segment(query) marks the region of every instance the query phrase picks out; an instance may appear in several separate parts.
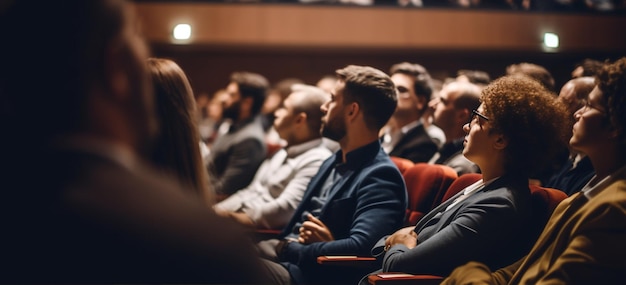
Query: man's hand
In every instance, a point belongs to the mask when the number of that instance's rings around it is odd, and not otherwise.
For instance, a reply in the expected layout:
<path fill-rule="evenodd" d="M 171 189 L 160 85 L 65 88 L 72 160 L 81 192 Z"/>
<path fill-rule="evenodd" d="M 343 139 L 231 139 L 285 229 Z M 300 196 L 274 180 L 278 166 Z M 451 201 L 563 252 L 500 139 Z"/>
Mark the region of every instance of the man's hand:
<path fill-rule="evenodd" d="M 255 227 L 255 224 L 254 223 L 246 213 L 242 212 L 231 212 L 229 216 L 237 222 L 245 226 L 254 227 Z"/>
<path fill-rule="evenodd" d="M 254 227 L 255 225 L 248 215 L 243 212 L 235 212 L 227 211 L 216 209 L 214 209 L 216 213 L 220 216 L 227 218 L 230 218 L 236 221 L 236 222 L 245 226 Z"/>
<path fill-rule="evenodd" d="M 324 223 L 315 217 L 310 214 L 307 216 L 308 220 L 303 223 L 299 230 L 300 234 L 297 242 L 304 244 L 308 244 L 316 242 L 322 242 L 333 241 L 334 239 L 330 230 L 326 227 Z"/>
<path fill-rule="evenodd" d="M 411 226 L 400 229 L 386 239 L 385 244 L 385 252 L 392 246 L 398 244 L 403 244 L 410 249 L 417 245 L 417 235 L 414 230 L 414 226 Z"/>

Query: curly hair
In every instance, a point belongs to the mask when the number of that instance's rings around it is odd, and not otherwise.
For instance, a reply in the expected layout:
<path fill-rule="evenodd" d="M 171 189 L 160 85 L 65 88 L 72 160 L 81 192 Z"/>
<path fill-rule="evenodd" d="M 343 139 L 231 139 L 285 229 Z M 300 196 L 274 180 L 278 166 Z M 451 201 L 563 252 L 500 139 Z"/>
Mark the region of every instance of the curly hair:
<path fill-rule="evenodd" d="M 547 167 L 549 162 L 566 147 L 569 137 L 568 130 L 570 126 L 566 109 L 555 96 L 538 82 L 526 76 L 518 75 L 512 75 L 499 78 L 490 84 L 483 90 L 481 99 L 486 116 L 490 118 L 489 122 L 492 127 L 490 131 L 503 134 L 508 140 L 508 144 L 505 150 L 506 170 L 521 172 L 528 175 L 535 170 Z"/>
<path fill-rule="evenodd" d="M 626 57 L 622 57 L 612 64 L 607 64 L 597 73 L 596 82 L 601 92 L 602 90 L 604 102 L 607 107 L 610 124 L 618 131 L 621 143 L 626 147 L 626 137 L 625 133 L 626 123 Z"/>

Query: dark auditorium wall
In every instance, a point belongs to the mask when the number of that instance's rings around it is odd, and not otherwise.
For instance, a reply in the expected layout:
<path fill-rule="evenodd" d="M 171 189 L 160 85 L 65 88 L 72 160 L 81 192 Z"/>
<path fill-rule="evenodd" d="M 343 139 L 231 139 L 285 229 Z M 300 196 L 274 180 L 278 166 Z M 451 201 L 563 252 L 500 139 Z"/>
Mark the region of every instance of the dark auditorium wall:
<path fill-rule="evenodd" d="M 262 73 L 272 82 L 288 77 L 298 77 L 312 84 L 322 76 L 348 64 L 370 65 L 386 71 L 391 65 L 400 61 L 418 62 L 429 69 L 435 78 L 442 79 L 453 74 L 459 69 L 479 69 L 489 72 L 494 78 L 503 74 L 506 65 L 524 61 L 543 65 L 553 73 L 558 87 L 568 80 L 574 64 L 587 57 L 600 60 L 617 58 L 626 54 L 626 37 L 622 36 L 626 21 L 625 16 L 511 12 L 455 11 L 432 9 L 400 9 L 396 8 L 287 5 L 238 5 L 199 3 L 136 3 L 140 21 L 155 56 L 171 58 L 178 62 L 190 78 L 195 91 L 211 93 L 227 85 L 229 73 L 238 70 L 247 70 Z M 191 23 L 195 34 L 188 43 L 177 43 L 171 39 L 171 27 L 180 22 Z M 558 50 L 547 50 L 541 46 L 541 37 L 544 31 L 559 33 L 561 46 Z"/>

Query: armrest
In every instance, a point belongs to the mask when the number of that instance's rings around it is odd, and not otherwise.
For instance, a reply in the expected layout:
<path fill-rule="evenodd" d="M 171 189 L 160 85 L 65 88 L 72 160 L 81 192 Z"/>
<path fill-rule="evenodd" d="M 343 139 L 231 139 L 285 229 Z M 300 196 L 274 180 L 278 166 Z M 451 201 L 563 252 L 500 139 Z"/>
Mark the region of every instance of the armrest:
<path fill-rule="evenodd" d="M 395 272 L 389 272 L 385 273 L 372 274 L 368 276 L 368 280 L 369 284 L 376 285 L 436 285 L 440 284 L 444 277 L 439 276 L 429 275 L 414 275 L 405 273 Z"/>
<path fill-rule="evenodd" d="M 281 230 L 273 229 L 254 229 L 253 232 L 253 238 L 255 242 L 271 239 L 278 238 L 281 232 Z"/>
<path fill-rule="evenodd" d="M 372 268 L 376 266 L 376 258 L 372 257 L 343 256 L 318 256 L 317 259 L 317 263 L 323 265 L 340 266 L 359 267 L 368 268 Z"/>

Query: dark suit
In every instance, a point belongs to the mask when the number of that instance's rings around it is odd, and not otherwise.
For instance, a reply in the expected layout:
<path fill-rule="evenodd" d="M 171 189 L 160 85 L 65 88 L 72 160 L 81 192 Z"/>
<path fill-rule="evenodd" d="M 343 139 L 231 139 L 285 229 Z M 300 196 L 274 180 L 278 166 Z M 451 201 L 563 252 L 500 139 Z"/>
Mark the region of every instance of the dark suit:
<path fill-rule="evenodd" d="M 578 163 L 575 168 L 573 165 L 573 161 L 570 157 L 566 160 L 560 170 L 553 175 L 543 186 L 557 189 L 563 191 L 569 196 L 570 196 L 580 191 L 591 179 L 595 175 L 595 171 L 588 156 L 584 156 Z"/>
<path fill-rule="evenodd" d="M 0 246 L 2 265 L 1 283 L 247 283 L 260 282 L 256 261 L 248 257 L 254 254 L 253 249 L 245 240 L 245 233 L 231 222 L 218 217 L 196 197 L 189 196 L 181 186 L 162 174 L 157 174 L 129 156 L 110 156 L 105 152 L 82 149 L 73 147 L 37 149 L 32 148 L 8 154 L 4 148 L 2 179 L 3 183 L 2 232 Z M 115 158 L 132 158 L 129 164 Z"/>
<path fill-rule="evenodd" d="M 420 124 L 406 133 L 397 143 L 389 154 L 391 156 L 395 156 L 409 159 L 415 163 L 420 162 L 428 162 L 432 156 L 436 153 L 438 148 L 437 145 L 425 130 L 424 126 L 420 122 Z"/>
<path fill-rule="evenodd" d="M 210 155 L 208 168 L 213 188 L 217 194 L 228 196 L 243 188 L 247 187 L 252 181 L 257 170 L 266 157 L 267 150 L 265 142 L 265 135 L 259 116 L 233 125 L 227 133 L 218 137 L 212 146 Z"/>
<path fill-rule="evenodd" d="M 415 274 L 430 274 L 446 276 L 456 267 L 472 260 L 479 260 L 495 268 L 519 259 L 529 249 L 534 237 L 527 234 L 531 208 L 528 180 L 521 177 L 502 177 L 474 193 L 446 211 L 446 207 L 452 203 L 463 191 L 446 201 L 423 217 L 414 228 L 417 235 L 417 246 L 411 249 L 402 244 L 393 245 L 384 255 L 382 271 L 387 272 L 397 271 Z M 374 248 L 374 252 L 381 249 Z"/>
<path fill-rule="evenodd" d="M 344 274 L 348 270 L 329 266 L 321 266 L 316 263 L 316 257 L 324 255 L 366 255 L 377 240 L 397 230 L 402 224 L 407 205 L 406 190 L 402 176 L 388 156 L 382 149 L 379 142 L 375 142 L 355 150 L 347 154 L 346 171 L 339 182 L 333 185 L 327 202 L 322 208 L 318 218 L 329 228 L 335 240 L 330 242 L 322 242 L 305 245 L 295 242 L 288 243 L 280 254 L 281 264 L 285 266 L 296 283 L 339 282 L 332 277 L 356 280 L 362 275 Z M 286 237 L 298 222 L 303 222 L 302 216 L 305 210 L 309 208 L 312 199 L 320 190 L 331 170 L 342 158 L 341 150 L 322 164 L 317 175 L 313 177 L 297 210 L 281 236 Z"/>

